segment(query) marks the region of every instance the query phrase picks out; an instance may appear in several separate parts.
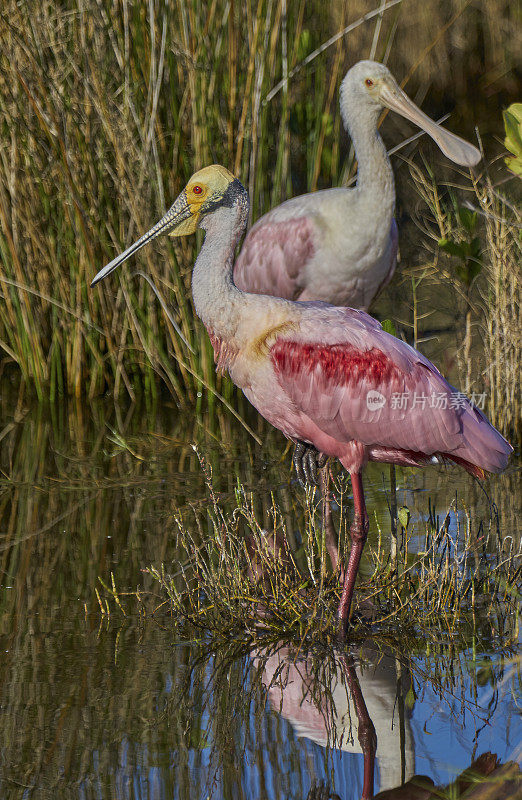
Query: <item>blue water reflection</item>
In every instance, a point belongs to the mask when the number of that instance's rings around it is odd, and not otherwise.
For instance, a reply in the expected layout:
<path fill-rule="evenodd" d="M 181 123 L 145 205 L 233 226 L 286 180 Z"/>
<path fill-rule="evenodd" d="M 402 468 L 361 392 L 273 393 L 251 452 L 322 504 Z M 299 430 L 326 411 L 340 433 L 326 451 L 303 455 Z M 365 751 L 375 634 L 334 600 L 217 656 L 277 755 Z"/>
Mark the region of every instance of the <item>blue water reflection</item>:
<path fill-rule="evenodd" d="M 185 670 L 157 675 L 158 685 L 143 686 L 143 693 L 156 693 L 157 716 L 147 721 L 147 742 L 124 736 L 119 744 L 113 741 L 115 760 L 94 750 L 87 773 L 74 794 L 80 798 L 103 797 L 162 799 L 173 798 L 250 798 L 254 800 L 304 800 L 321 781 L 343 800 L 358 800 L 368 789 L 369 769 L 374 773 L 374 793 L 387 793 L 417 775 L 428 775 L 436 786 L 445 787 L 476 758 L 487 752 L 496 754 L 500 762 L 520 760 L 522 736 L 520 661 L 509 656 L 484 662 L 466 651 L 447 664 L 447 671 L 424 658 L 406 659 L 369 645 L 353 653 L 305 654 L 280 644 L 230 663 L 210 656 L 201 669 L 201 650 L 197 655 L 200 665 L 187 683 Z M 361 725 L 376 732 L 375 761 L 367 746 L 372 736 L 360 737 Z M 180 747 L 172 746 L 178 735 L 185 737 Z M 180 731 L 178 711 L 184 722 Z M 193 668 L 189 658 L 184 668 Z"/>

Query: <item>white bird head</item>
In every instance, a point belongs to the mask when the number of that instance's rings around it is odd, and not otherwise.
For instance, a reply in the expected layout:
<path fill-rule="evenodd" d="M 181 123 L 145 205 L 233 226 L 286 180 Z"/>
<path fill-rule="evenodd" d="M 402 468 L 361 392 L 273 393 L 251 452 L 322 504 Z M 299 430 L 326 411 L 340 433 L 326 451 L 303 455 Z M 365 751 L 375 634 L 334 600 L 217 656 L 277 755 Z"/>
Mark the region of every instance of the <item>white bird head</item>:
<path fill-rule="evenodd" d="M 248 209 L 248 195 L 241 183 L 225 168 L 219 165 L 211 165 L 200 170 L 194 174 L 169 210 L 149 231 L 97 273 L 91 284 L 93 286 L 107 276 L 129 257 L 162 233 L 167 233 L 172 236 L 185 236 L 195 232 L 198 227 L 205 227 L 203 220 L 223 206 L 229 208 L 240 204 L 245 214 Z"/>
<path fill-rule="evenodd" d="M 340 95 L 343 118 L 349 123 L 358 109 L 370 108 L 377 113 L 383 107 L 389 108 L 411 121 L 431 136 L 445 155 L 455 163 L 468 167 L 476 165 L 481 159 L 480 151 L 468 142 L 448 131 L 423 113 L 399 86 L 390 71 L 382 64 L 368 60 L 364 60 L 357 63 L 348 71 L 341 85 Z"/>

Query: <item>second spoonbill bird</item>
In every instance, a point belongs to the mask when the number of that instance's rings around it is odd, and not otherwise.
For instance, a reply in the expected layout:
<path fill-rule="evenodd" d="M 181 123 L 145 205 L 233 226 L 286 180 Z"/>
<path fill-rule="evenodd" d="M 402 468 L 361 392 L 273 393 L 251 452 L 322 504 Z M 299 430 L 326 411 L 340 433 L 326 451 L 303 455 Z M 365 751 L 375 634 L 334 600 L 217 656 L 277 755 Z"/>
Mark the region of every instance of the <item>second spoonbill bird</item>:
<path fill-rule="evenodd" d="M 497 472 L 505 467 L 512 448 L 478 409 L 451 387 L 435 367 L 421 353 L 383 330 L 380 324 L 364 312 L 317 302 L 294 302 L 280 298 L 243 292 L 233 284 L 234 249 L 246 226 L 248 211 L 248 194 L 242 185 L 226 168 L 216 165 L 197 171 L 164 217 L 150 231 L 96 274 L 92 286 L 109 274 L 131 255 L 162 232 L 181 237 L 202 228 L 207 234 L 192 273 L 192 291 L 195 308 L 211 338 L 218 368 L 227 371 L 257 410 L 289 439 L 308 443 L 324 454 L 338 458 L 351 477 L 356 512 L 350 531 L 352 543 L 338 613 L 341 632 L 346 633 L 355 581 L 369 525 L 362 484 L 362 471 L 368 460 L 418 466 L 445 460 L 458 464 L 480 478 L 486 471 Z"/>
<path fill-rule="evenodd" d="M 295 300 L 317 300 L 367 310 L 374 298 L 391 279 L 395 270 L 398 236 L 394 217 L 395 195 L 393 171 L 378 129 L 378 119 L 383 107 L 393 110 L 414 123 L 430 135 L 445 155 L 455 163 L 468 167 L 477 164 L 481 157 L 479 150 L 433 121 L 420 110 L 400 88 L 389 70 L 381 63 L 361 60 L 348 71 L 341 85 L 340 106 L 345 127 L 351 135 L 358 164 L 356 188 L 333 188 L 296 197 L 286 201 L 260 218 L 248 233 L 234 268 L 234 282 L 241 290 Z"/>

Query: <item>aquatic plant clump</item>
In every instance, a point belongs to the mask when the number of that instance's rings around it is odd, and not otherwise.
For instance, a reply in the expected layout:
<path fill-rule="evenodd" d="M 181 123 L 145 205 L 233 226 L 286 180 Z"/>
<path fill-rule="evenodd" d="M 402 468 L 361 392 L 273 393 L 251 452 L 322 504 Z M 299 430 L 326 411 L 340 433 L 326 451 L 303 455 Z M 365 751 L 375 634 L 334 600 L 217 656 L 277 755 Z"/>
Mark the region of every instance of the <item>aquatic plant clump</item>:
<path fill-rule="evenodd" d="M 286 534 L 283 513 L 273 499 L 271 530 L 263 529 L 255 515 L 253 498 L 238 484 L 235 509 L 227 513 L 212 488 L 212 474 L 202 458 L 210 500 L 205 531 L 199 523 L 195 530 L 180 516 L 176 518 L 178 546 L 185 557 L 172 573 L 165 566 L 148 568 L 156 580 L 175 627 L 195 629 L 219 641 L 235 637 L 252 639 L 293 635 L 297 640 L 321 641 L 335 636 L 337 607 L 341 590 L 338 571 L 332 569 L 331 547 L 318 508 L 318 494 L 308 492 L 301 546 L 293 551 Z M 368 629 L 415 637 L 453 635 L 482 626 L 493 627 L 500 637 L 516 640 L 522 589 L 522 559 L 510 536 L 503 539 L 498 517 L 493 516 L 488 529 L 473 530 L 469 513 L 455 503 L 439 518 L 432 507 L 422 532 L 400 515 L 403 542 L 394 561 L 389 557 L 389 548 L 381 529 L 364 566 L 365 578 L 358 586 L 350 636 L 367 635 Z M 349 547 L 343 513 L 341 513 L 340 554 Z M 342 508 L 348 500 L 338 497 Z"/>

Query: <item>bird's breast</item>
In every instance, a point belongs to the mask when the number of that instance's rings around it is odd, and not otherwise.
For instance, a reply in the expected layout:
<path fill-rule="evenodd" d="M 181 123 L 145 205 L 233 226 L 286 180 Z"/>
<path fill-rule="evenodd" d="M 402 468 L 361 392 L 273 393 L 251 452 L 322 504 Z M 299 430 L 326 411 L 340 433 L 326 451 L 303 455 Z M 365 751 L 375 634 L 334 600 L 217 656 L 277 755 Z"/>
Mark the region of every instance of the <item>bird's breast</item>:
<path fill-rule="evenodd" d="M 238 355 L 238 349 L 233 342 L 220 338 L 213 330 L 209 328 L 208 333 L 214 352 L 214 359 L 216 366 L 216 370 L 220 375 L 230 370 Z"/>
<path fill-rule="evenodd" d="M 241 389 L 250 384 L 252 375 L 259 371 L 263 371 L 270 362 L 269 351 L 278 336 L 291 332 L 299 322 L 299 308 L 293 309 L 294 304 L 277 299 L 254 295 L 242 295 L 243 309 L 237 320 L 237 325 L 232 336 L 224 336 L 214 329 L 207 328 L 213 348 L 217 371 L 223 372 L 228 371 L 235 384 Z"/>
<path fill-rule="evenodd" d="M 354 230 L 352 226 L 345 226 L 345 231 L 327 235 L 323 238 L 323 247 L 307 266 L 304 292 L 298 299 L 303 300 L 322 300 L 332 304 L 366 309 L 368 307 L 389 273 L 396 257 L 391 234 L 391 226 L 386 232 L 371 230 Z"/>

